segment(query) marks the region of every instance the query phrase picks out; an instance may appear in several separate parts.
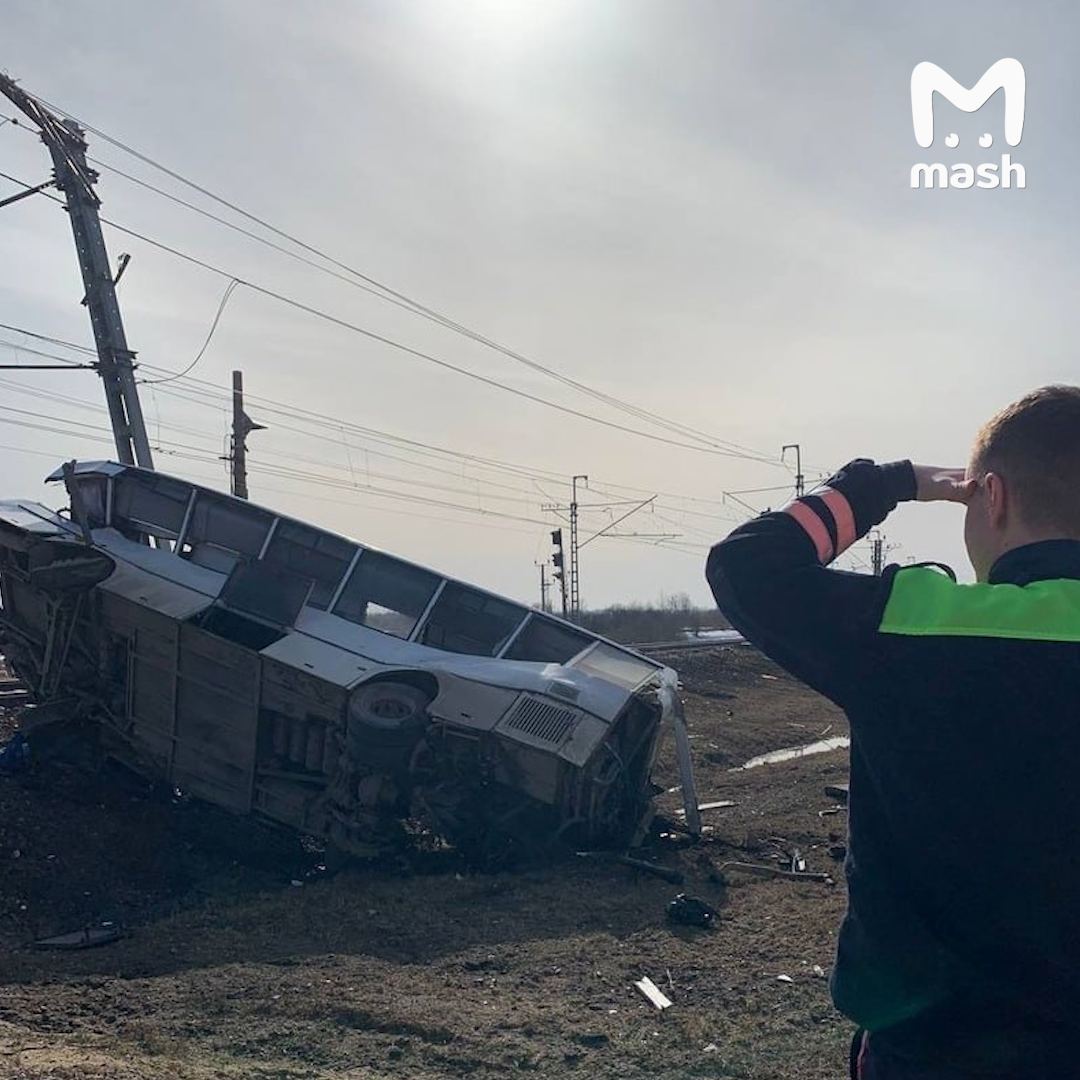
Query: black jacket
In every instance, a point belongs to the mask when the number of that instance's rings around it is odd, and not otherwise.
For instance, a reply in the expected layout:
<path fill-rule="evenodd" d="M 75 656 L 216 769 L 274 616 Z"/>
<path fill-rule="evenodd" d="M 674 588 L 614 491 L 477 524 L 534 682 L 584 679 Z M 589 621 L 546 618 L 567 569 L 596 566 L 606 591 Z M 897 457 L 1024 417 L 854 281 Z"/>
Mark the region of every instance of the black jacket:
<path fill-rule="evenodd" d="M 997 561 L 986 585 L 959 585 L 945 568 L 890 566 L 881 577 L 829 570 L 826 564 L 916 491 L 914 473 L 908 461 L 879 466 L 861 459 L 848 465 L 816 492 L 738 528 L 710 552 L 706 574 L 719 606 L 738 629 L 767 655 L 845 709 L 852 727 L 848 858 L 849 909 L 840 933 L 831 990 L 837 1007 L 872 1033 L 872 1045 L 904 1059 L 1019 1076 L 1021 1063 L 1057 1060 L 1080 1031 L 1080 857 L 1076 849 L 1080 819 L 1080 542 L 1057 540 L 1014 549 Z"/>

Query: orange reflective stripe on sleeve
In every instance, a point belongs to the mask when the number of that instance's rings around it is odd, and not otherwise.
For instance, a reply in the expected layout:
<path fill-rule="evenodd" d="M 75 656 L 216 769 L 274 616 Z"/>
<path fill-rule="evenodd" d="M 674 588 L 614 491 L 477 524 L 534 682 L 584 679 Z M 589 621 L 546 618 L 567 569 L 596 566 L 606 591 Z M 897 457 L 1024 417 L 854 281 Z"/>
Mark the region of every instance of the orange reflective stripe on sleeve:
<path fill-rule="evenodd" d="M 837 540 L 835 554 L 838 555 L 854 544 L 858 537 L 857 529 L 852 508 L 847 498 L 838 491 L 828 487 L 824 487 L 813 492 L 826 504 L 833 516 L 836 527 Z"/>
<path fill-rule="evenodd" d="M 830 561 L 833 556 L 833 544 L 827 528 L 818 515 L 803 502 L 795 501 L 784 508 L 784 512 L 788 514 L 800 525 L 810 538 L 816 548 L 819 561 L 824 564 Z"/>

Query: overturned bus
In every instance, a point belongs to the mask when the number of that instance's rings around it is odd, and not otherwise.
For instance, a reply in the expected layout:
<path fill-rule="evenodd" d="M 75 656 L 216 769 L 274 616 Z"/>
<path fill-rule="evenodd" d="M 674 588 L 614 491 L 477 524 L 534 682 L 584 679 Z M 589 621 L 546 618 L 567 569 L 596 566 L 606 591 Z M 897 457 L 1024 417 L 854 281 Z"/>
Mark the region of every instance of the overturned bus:
<path fill-rule="evenodd" d="M 33 693 L 28 727 L 73 718 L 100 737 L 102 748 L 141 773 L 232 811 L 255 815 L 324 839 L 347 852 L 371 854 L 400 836 L 411 821 L 486 861 L 547 844 L 626 845 L 641 824 L 654 790 L 650 777 L 663 715 L 672 710 L 674 674 L 662 665 L 555 617 L 245 501 L 164 474 L 109 462 L 72 462 L 48 478 L 66 485 L 70 507 L 60 513 L 29 501 L 0 501 L 0 651 Z"/>

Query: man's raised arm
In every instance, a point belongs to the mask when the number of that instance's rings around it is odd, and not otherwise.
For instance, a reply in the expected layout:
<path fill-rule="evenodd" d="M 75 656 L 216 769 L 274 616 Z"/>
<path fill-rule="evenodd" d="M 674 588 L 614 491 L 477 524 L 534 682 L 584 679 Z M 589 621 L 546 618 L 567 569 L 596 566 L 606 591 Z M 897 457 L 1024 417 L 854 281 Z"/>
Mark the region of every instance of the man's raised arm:
<path fill-rule="evenodd" d="M 823 485 L 777 512 L 767 513 L 743 525 L 711 550 L 705 573 L 719 607 L 737 629 L 780 665 L 841 704 L 857 667 L 862 646 L 875 629 L 889 589 L 889 579 L 826 569 L 828 564 L 885 518 L 901 500 L 942 497 L 927 486 L 946 476 L 955 484 L 957 471 L 915 467 L 908 461 L 879 465 L 860 458 L 846 465 Z"/>

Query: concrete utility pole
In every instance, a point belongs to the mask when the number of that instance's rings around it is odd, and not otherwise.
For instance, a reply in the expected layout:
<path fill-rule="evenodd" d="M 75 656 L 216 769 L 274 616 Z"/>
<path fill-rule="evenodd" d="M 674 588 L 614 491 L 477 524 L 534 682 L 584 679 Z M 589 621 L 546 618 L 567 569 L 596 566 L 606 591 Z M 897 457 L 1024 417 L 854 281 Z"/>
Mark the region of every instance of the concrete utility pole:
<path fill-rule="evenodd" d="M 229 459 L 231 467 L 230 472 L 230 491 L 232 495 L 244 499 L 248 498 L 246 459 L 246 438 L 249 433 L 256 430 L 266 430 L 265 426 L 252 421 L 243 409 L 243 379 L 241 371 L 236 370 L 232 371 L 232 393 L 233 409 Z"/>
<path fill-rule="evenodd" d="M 36 125 L 52 159 L 55 185 L 64 193 L 85 291 L 83 303 L 89 310 L 98 356 L 97 370 L 103 381 L 119 461 L 152 469 L 153 462 L 134 375 L 134 354 L 128 347 L 115 290 L 115 285 L 98 214 L 99 200 L 93 188 L 99 174 L 87 165 L 84 132 L 72 121 L 62 119 L 19 88 L 12 79 L 0 73 L 0 91 Z"/>
<path fill-rule="evenodd" d="M 801 449 L 799 444 L 788 444 L 782 447 L 782 460 L 786 452 L 790 449 L 795 450 L 796 460 L 796 466 L 795 489 L 796 497 L 801 497 L 804 493 L 804 477 L 801 464 Z"/>
<path fill-rule="evenodd" d="M 572 479 L 572 496 L 570 507 L 570 609 L 571 617 L 577 616 L 580 612 L 579 546 L 578 537 L 578 517 L 577 484 L 580 479 L 588 485 L 588 475 L 575 475 Z"/>

